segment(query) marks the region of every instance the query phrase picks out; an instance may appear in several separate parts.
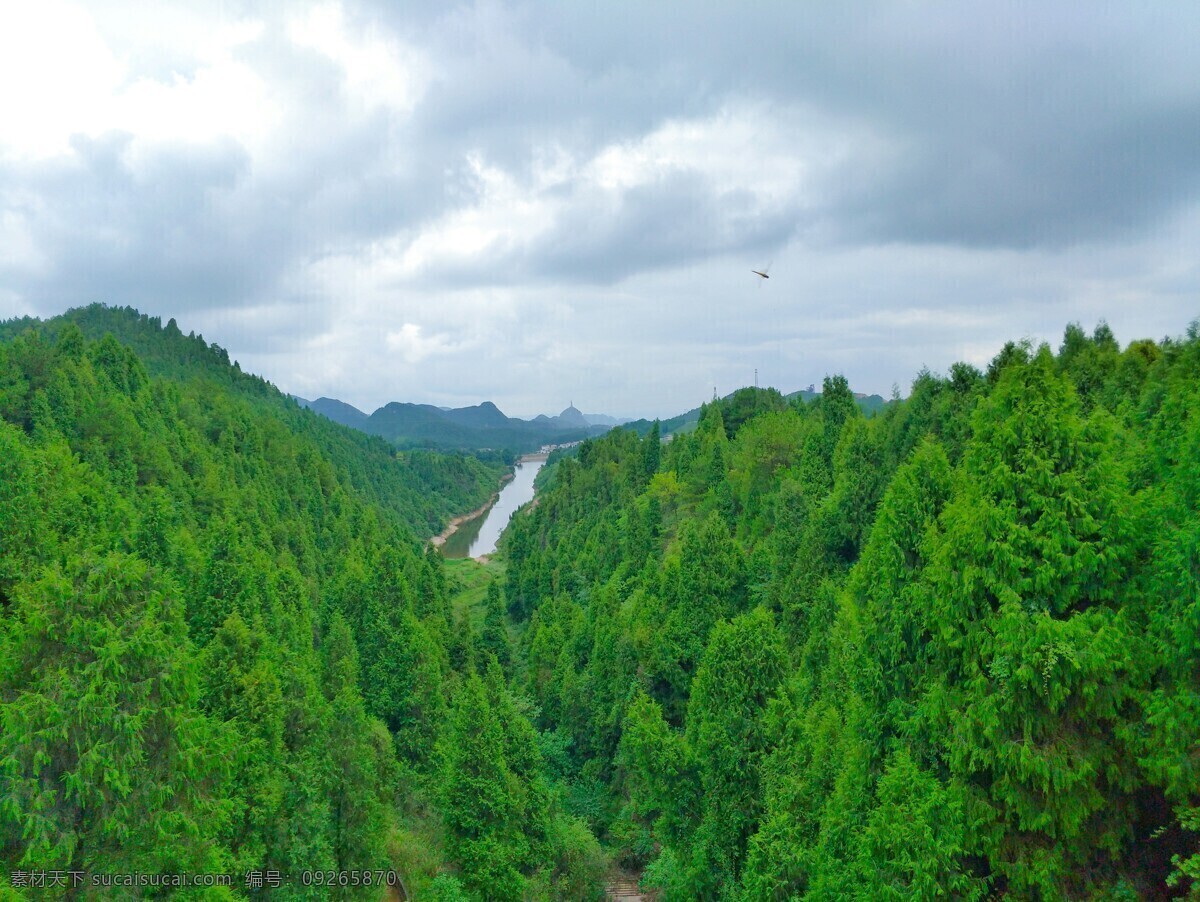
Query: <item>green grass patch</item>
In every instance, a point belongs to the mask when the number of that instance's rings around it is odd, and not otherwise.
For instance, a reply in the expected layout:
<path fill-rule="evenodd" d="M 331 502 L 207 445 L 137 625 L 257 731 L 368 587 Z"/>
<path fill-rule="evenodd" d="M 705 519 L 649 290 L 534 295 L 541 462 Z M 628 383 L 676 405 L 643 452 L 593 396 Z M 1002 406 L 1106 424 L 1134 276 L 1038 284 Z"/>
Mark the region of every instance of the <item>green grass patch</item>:
<path fill-rule="evenodd" d="M 473 625 L 477 628 L 481 627 L 484 616 L 486 595 L 489 584 L 504 579 L 506 566 L 503 561 L 491 559 L 484 564 L 472 558 L 446 559 L 444 565 L 447 582 L 447 588 L 453 612 L 456 617 L 464 609 L 468 611 Z"/>

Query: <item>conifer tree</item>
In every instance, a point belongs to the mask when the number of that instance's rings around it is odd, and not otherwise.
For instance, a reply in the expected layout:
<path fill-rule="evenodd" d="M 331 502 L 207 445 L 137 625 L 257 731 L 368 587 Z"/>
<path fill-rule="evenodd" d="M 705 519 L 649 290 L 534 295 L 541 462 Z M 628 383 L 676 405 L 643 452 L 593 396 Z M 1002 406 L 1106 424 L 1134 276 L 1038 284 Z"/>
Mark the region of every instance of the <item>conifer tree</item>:
<path fill-rule="evenodd" d="M 480 642 L 480 646 L 484 653 L 494 655 L 502 667 L 507 670 L 510 666 L 512 657 L 511 641 L 509 635 L 504 608 L 498 583 L 494 581 L 487 586 L 485 604 L 485 614 Z"/>
<path fill-rule="evenodd" d="M 38 867 L 166 873 L 221 870 L 225 862 L 214 835 L 229 738 L 205 719 L 198 709 L 198 687 L 178 598 L 137 557 L 113 553 L 100 557 L 74 558 L 17 593 L 14 611 L 0 645 L 0 769 L 5 803 L 0 809 L 6 843 L 17 841 L 25 848 L 19 863 Z"/>
<path fill-rule="evenodd" d="M 262 869 L 276 840 L 275 832 L 284 801 L 286 760 L 283 693 L 265 632 L 259 617 L 251 627 L 235 612 L 222 624 L 200 656 L 202 697 L 206 713 L 237 738 L 231 753 L 230 797 L 232 801 L 222 838 L 234 857 L 234 866 L 241 870 Z"/>
<path fill-rule="evenodd" d="M 656 418 L 649 431 L 643 440 L 641 465 L 642 475 L 645 481 L 649 481 L 658 471 L 661 455 L 661 442 L 660 423 Z"/>
<path fill-rule="evenodd" d="M 736 886 L 749 838 L 755 832 L 762 810 L 760 767 L 765 748 L 764 712 L 783 675 L 783 642 L 771 615 L 761 608 L 715 626 L 696 677 L 688 709 L 687 738 L 698 765 L 703 810 L 694 840 L 691 866 L 697 895 L 706 895 Z"/>
<path fill-rule="evenodd" d="M 1100 865 L 1119 848 L 1129 826 L 1136 769 L 1120 740 L 1130 697 L 1146 679 L 1140 639 L 1120 610 L 1131 562 L 1138 552 L 1127 489 L 1113 458 L 1109 421 L 1103 415 L 1083 422 L 1071 385 L 1056 373 L 1050 352 L 1044 346 L 1028 364 L 1013 359 L 1002 366 L 993 395 L 976 411 L 961 493 L 944 511 L 945 539 L 928 570 L 933 663 L 941 677 L 921 703 L 927 722 L 941 733 L 930 737 L 953 774 L 969 787 L 970 804 L 989 812 L 968 842 L 1020 893 L 1054 892 L 1090 865 Z"/>
<path fill-rule="evenodd" d="M 326 645 L 325 683 L 327 694 L 331 697 L 330 746 L 332 781 L 333 854 L 338 870 L 364 871 L 385 867 L 386 805 L 391 796 L 391 765 L 395 755 L 391 740 L 385 729 L 379 730 L 384 740 L 380 747 L 372 742 L 375 731 L 369 722 L 359 690 L 357 653 L 347 622 L 335 613 Z"/>
<path fill-rule="evenodd" d="M 519 839 L 519 804 L 514 795 L 515 779 L 504 758 L 504 740 L 502 728 L 489 704 L 484 682 L 472 673 L 462 684 L 456 697 L 452 723 L 445 751 L 445 772 L 443 778 L 443 815 L 446 825 L 448 853 L 462 870 L 463 884 L 482 897 L 506 900 L 521 899 L 526 881 L 519 869 L 524 852 Z"/>
<path fill-rule="evenodd" d="M 639 692 L 626 712 L 617 760 L 621 768 L 633 813 L 651 826 L 662 840 L 676 846 L 681 845 L 693 829 L 700 802 L 699 781 L 695 772 L 696 765 L 689 745 L 683 735 L 673 732 L 664 719 L 661 706 L 643 692 Z"/>

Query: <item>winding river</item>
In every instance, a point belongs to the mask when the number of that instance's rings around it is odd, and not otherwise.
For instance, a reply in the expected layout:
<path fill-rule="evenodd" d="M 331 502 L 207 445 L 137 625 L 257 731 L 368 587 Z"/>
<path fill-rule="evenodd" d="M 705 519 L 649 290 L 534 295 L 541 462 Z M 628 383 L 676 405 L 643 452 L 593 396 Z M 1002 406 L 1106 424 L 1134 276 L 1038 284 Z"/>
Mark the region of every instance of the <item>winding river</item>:
<path fill-rule="evenodd" d="M 534 478 L 545 462 L 545 455 L 528 455 L 516 463 L 514 477 L 503 486 L 495 503 L 484 513 L 460 524 L 442 546 L 443 555 L 447 558 L 483 557 L 495 551 L 500 535 L 514 512 L 534 497 Z"/>

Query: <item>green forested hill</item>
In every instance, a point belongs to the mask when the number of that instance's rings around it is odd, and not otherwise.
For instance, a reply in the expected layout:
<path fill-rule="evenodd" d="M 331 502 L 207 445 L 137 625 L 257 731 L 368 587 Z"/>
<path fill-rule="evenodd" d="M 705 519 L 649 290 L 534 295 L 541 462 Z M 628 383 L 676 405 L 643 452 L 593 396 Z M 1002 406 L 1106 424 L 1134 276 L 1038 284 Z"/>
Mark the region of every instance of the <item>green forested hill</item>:
<path fill-rule="evenodd" d="M 339 400 L 322 397 L 312 401 L 308 401 L 298 398 L 295 398 L 300 405 L 343 425 L 364 431 L 363 427 L 368 419 L 368 415 L 354 407 Z"/>
<path fill-rule="evenodd" d="M 659 421 L 660 435 L 667 436 L 691 431 L 699 421 L 705 407 L 699 407 L 668 419 Z M 740 389 L 721 399 L 719 403 L 727 408 L 739 408 L 747 403 L 753 407 L 763 403 L 763 399 L 778 394 L 774 389 L 757 390 L 746 388 Z M 889 403 L 877 395 L 852 395 L 861 410 L 869 416 L 877 413 Z M 800 403 L 811 403 L 820 398 L 820 393 L 801 390 L 782 397 L 786 400 L 796 399 Z M 654 422 L 644 419 L 624 423 L 625 428 L 633 430 L 640 436 L 646 436 Z"/>
<path fill-rule="evenodd" d="M 95 878 L 136 872 L 160 875 L 231 874 L 233 886 L 180 895 L 245 897 L 247 872 L 276 872 L 286 897 L 379 898 L 379 887 L 316 884 L 330 872 L 397 869 L 412 889 L 457 899 L 494 878 L 506 896 L 585 894 L 595 882 L 600 853 L 585 827 L 562 810 L 536 733 L 491 655 L 512 663 L 495 612 L 478 635 L 467 616 L 454 618 L 442 563 L 417 538 L 494 490 L 497 473 L 472 458 L 408 453 L 301 409 L 269 385 L 232 367 L 223 351 L 133 311 L 92 307 L 43 324 L 23 320 L 0 328 L 0 859 L 6 873 L 75 869 Z M 487 831 L 499 823 L 510 848 L 500 855 Z M 111 899 L 128 893 L 92 886 L 82 896 Z M 473 801 L 486 790 L 494 808 L 480 816 Z"/>
<path fill-rule="evenodd" d="M 157 377 L 181 389 L 182 408 L 167 411 L 167 430 L 196 428 L 214 438 L 228 431 L 232 450 L 241 454 L 258 451 L 271 431 L 296 437 L 341 470 L 357 492 L 397 513 L 418 536 L 437 534 L 451 517 L 476 507 L 494 491 L 503 470 L 496 464 L 484 464 L 475 456 L 417 451 L 397 454 L 386 442 L 338 425 L 302 409 L 272 385 L 230 363 L 226 350 L 193 334 L 184 335 L 171 319 L 164 328 L 158 318 L 142 315 L 130 308 L 113 308 L 97 304 L 74 310 L 44 323 L 27 319 L 0 323 L 0 340 L 26 334 L 52 347 L 63 330 L 74 324 L 88 340 L 100 341 L 107 335 L 134 353 L 147 380 Z M 7 421 L 29 427 L 30 409 L 39 385 L 22 385 L 24 409 L 0 410 Z M 70 418 L 87 413 L 49 393 L 45 397 L 54 415 Z M 117 435 L 111 432 L 94 437 L 77 435 L 77 444 L 103 444 Z M 150 432 L 141 436 L 141 445 L 158 455 L 159 438 Z M 18 364 L 26 342 L 11 352 Z"/>
<path fill-rule="evenodd" d="M 1150 898 L 1191 892 L 1200 865 L 1200 335 L 1119 347 L 1107 328 L 1069 328 L 1058 351 L 1010 343 L 985 372 L 957 364 L 946 378 L 920 373 L 908 397 L 867 418 L 840 377 L 808 404 L 749 388 L 702 409 L 696 430 L 668 441 L 620 428 L 556 460 L 533 506 L 512 519 L 498 564 L 446 566 L 417 539 L 495 475 L 474 459 L 407 453 L 314 415 L 229 363 L 222 350 L 130 311 L 89 308 L 49 322 L 0 325 L 0 858 L 7 874 L 58 869 L 88 874 L 234 875 L 225 889 L 146 888 L 146 896 L 247 897 L 246 874 L 279 874 L 279 897 L 379 899 L 379 888 L 323 883 L 396 869 L 418 899 L 595 899 L 608 855 L 669 898 Z M 123 895 L 93 884 L 82 897 Z"/>
<path fill-rule="evenodd" d="M 820 398 L 806 405 L 752 389 L 704 408 L 697 430 L 664 443 L 623 430 L 589 442 L 558 464 L 534 511 L 515 518 L 503 542 L 508 558 L 507 605 L 523 627 L 521 687 L 537 702 L 536 726 L 561 736 L 571 751 L 572 797 L 602 840 L 668 898 L 1137 898 L 1189 892 L 1200 867 L 1200 336 L 1120 347 L 1103 324 L 1091 337 L 1071 326 L 1059 351 L 1010 343 L 984 373 L 960 363 L 946 378 L 920 373 L 909 397 L 866 419 L 842 378 L 828 379 Z"/>

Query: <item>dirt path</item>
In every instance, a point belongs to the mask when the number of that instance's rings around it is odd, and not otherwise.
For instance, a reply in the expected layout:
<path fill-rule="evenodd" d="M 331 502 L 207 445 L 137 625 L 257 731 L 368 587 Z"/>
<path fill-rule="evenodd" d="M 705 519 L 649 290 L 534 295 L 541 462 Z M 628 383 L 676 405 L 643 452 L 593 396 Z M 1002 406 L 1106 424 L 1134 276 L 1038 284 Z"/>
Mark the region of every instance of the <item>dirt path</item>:
<path fill-rule="evenodd" d="M 639 887 L 640 874 L 621 871 L 615 871 L 609 875 L 609 879 L 605 886 L 605 897 L 612 902 L 650 902 L 654 897 L 650 894 L 643 894 Z"/>

